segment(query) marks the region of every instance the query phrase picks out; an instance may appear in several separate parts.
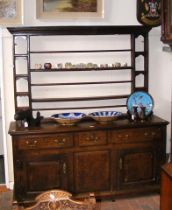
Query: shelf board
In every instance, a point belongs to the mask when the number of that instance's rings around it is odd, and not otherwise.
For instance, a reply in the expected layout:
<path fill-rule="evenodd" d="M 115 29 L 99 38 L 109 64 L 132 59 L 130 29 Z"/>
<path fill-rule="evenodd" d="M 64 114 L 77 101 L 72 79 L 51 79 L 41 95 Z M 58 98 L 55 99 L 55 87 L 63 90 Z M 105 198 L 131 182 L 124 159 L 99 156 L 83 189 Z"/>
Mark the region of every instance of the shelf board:
<path fill-rule="evenodd" d="M 116 95 L 104 96 L 100 96 L 84 97 L 74 97 L 68 98 L 70 97 L 66 98 L 34 98 L 30 100 L 33 102 L 52 102 L 67 101 L 85 101 L 96 100 L 94 101 L 99 100 L 117 99 L 128 98 L 129 94 L 125 94 L 127 95 Z"/>
<path fill-rule="evenodd" d="M 114 70 L 118 71 L 123 70 L 130 70 L 133 68 L 130 66 L 122 66 L 120 67 L 114 67 L 98 68 L 70 68 L 72 69 L 65 68 L 57 69 L 55 68 L 47 70 L 48 69 L 30 69 L 30 72 L 64 72 L 79 71 L 103 71 Z"/>
<path fill-rule="evenodd" d="M 143 74 L 144 76 L 145 72 L 144 70 L 138 70 L 140 71 L 135 71 L 135 75 L 138 76 L 136 75 Z"/>
<path fill-rule="evenodd" d="M 17 74 L 15 75 L 16 79 L 23 78 L 27 79 L 28 78 L 28 74 Z"/>
<path fill-rule="evenodd" d="M 27 59 L 28 55 L 26 54 L 15 54 L 14 57 L 26 57 Z"/>
<path fill-rule="evenodd" d="M 136 52 L 135 53 L 135 57 L 137 57 L 141 55 L 144 56 L 145 54 L 145 52 L 143 51 L 138 51 Z"/>
<path fill-rule="evenodd" d="M 118 49 L 114 50 L 71 50 L 55 51 L 30 51 L 31 54 L 44 54 L 59 53 L 73 53 L 71 54 L 76 53 L 101 53 L 106 52 L 104 53 L 113 52 L 131 52 L 131 49 Z"/>
<path fill-rule="evenodd" d="M 152 27 L 139 26 L 131 25 L 120 26 L 108 25 L 94 25 L 90 26 L 86 25 L 87 26 L 46 26 L 26 27 L 8 27 L 9 32 L 15 35 L 31 35 L 35 36 L 58 35 L 65 35 L 69 36 L 74 35 L 103 35 L 126 34 L 130 34 L 139 35 L 148 33 L 152 28 Z"/>
<path fill-rule="evenodd" d="M 29 96 L 29 92 L 16 92 L 16 96 Z"/>
<path fill-rule="evenodd" d="M 145 87 L 135 87 L 135 91 L 147 91 L 147 88 Z"/>
<path fill-rule="evenodd" d="M 109 81 L 93 82 L 83 82 L 67 83 L 48 83 L 36 84 L 34 83 L 30 85 L 33 86 L 57 86 L 61 85 L 59 86 L 66 85 L 64 86 L 73 85 L 90 85 L 94 84 L 92 85 L 96 84 L 94 85 L 99 84 L 109 84 L 124 83 L 130 83 L 133 81 L 131 80 L 124 80 L 122 81 Z"/>
<path fill-rule="evenodd" d="M 24 106 L 22 107 L 17 107 L 17 111 L 22 111 L 30 109 L 29 108 L 29 106 Z"/>
<path fill-rule="evenodd" d="M 126 107 L 126 105 L 112 105 L 114 106 L 110 105 L 112 106 L 108 105 L 110 106 L 92 106 L 78 107 L 67 107 L 55 108 L 57 107 L 49 108 L 33 108 L 33 111 L 41 111 L 56 110 L 66 110 L 73 109 L 71 110 L 86 109 L 100 109 L 115 108 Z"/>

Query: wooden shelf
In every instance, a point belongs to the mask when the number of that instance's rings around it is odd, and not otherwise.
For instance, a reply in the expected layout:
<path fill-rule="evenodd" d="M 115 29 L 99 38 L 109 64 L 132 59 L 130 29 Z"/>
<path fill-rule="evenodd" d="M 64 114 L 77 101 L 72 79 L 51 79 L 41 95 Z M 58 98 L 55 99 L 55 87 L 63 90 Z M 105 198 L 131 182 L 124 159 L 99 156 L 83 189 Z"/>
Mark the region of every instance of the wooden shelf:
<path fill-rule="evenodd" d="M 68 83 L 48 83 L 36 84 L 32 83 L 31 86 L 59 86 L 66 85 L 64 86 L 75 85 L 90 85 L 105 84 L 110 84 L 125 83 L 130 83 L 133 81 L 129 80 L 123 80 L 119 81 L 110 81 L 94 82 L 80 82 L 70 83 L 72 82 Z"/>
<path fill-rule="evenodd" d="M 73 53 L 71 54 L 76 53 L 102 53 L 117 52 L 131 52 L 131 49 L 119 49 L 117 50 L 74 50 L 70 51 L 72 50 L 64 51 L 30 51 L 31 54 L 49 54 L 56 53 L 54 54 L 59 53 L 61 53 L 59 54 L 64 53 Z"/>
<path fill-rule="evenodd" d="M 28 79 L 29 75 L 28 77 L 28 74 L 16 74 L 15 77 L 17 79 L 23 78 Z"/>
<path fill-rule="evenodd" d="M 69 108 L 67 107 L 60 107 L 62 108 L 56 107 L 52 107 L 54 108 L 33 108 L 33 111 L 45 111 L 54 110 L 58 111 L 65 110 L 69 110 Z M 97 106 L 84 106 L 80 107 L 70 107 L 70 109 L 75 110 L 79 110 L 77 109 L 81 110 L 79 109 L 84 110 L 93 109 L 97 109 Z M 120 105 L 104 106 L 99 106 L 99 108 L 104 109 L 113 108 L 113 109 L 121 107 L 126 107 L 126 105 L 122 105 L 122 104 Z"/>
<path fill-rule="evenodd" d="M 116 70 L 116 71 L 120 70 L 118 71 L 123 70 L 129 70 L 133 68 L 130 66 L 122 66 L 120 67 L 113 67 L 97 68 L 69 68 L 71 69 L 67 68 L 59 68 L 57 69 L 55 68 L 47 70 L 48 69 L 30 69 L 30 72 L 52 72 L 50 71 L 55 72 L 64 72 L 79 71 L 101 71 Z"/>
<path fill-rule="evenodd" d="M 29 96 L 29 92 L 16 92 L 16 96 L 23 96 L 21 97 L 25 96 Z"/>
<path fill-rule="evenodd" d="M 67 101 L 81 101 L 96 100 L 102 100 L 115 99 L 119 99 L 126 98 L 130 95 L 127 94 L 126 95 L 122 95 L 110 96 L 112 95 L 106 96 L 100 96 L 84 97 L 74 97 L 68 98 L 70 97 L 64 98 L 34 98 L 33 97 L 32 102 L 57 102 L 64 101 L 62 102 Z"/>

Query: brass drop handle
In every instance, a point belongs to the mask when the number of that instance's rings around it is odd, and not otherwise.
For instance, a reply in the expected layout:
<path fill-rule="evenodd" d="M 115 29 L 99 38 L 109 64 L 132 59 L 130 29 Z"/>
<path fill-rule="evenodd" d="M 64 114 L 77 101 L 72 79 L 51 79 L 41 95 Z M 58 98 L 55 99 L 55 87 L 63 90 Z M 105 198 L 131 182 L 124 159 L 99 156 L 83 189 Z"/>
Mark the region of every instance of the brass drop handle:
<path fill-rule="evenodd" d="M 66 139 L 64 138 L 60 139 L 55 139 L 54 142 L 58 144 L 65 144 L 66 143 Z"/>
<path fill-rule="evenodd" d="M 27 146 L 32 147 L 36 147 L 38 142 L 39 141 L 35 140 L 33 141 L 26 141 Z"/>

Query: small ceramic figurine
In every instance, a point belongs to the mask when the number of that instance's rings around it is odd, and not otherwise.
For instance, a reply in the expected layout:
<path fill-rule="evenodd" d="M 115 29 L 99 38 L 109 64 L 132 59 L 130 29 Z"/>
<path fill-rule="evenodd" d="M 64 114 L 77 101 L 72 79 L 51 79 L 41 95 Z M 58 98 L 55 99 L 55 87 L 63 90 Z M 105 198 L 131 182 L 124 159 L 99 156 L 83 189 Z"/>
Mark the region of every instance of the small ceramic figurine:
<path fill-rule="evenodd" d="M 128 66 L 127 62 L 125 62 L 123 66 L 126 67 Z"/>
<path fill-rule="evenodd" d="M 140 120 L 145 120 L 146 116 L 146 107 L 142 106 L 143 107 L 139 107 L 138 115 Z"/>
<path fill-rule="evenodd" d="M 136 106 L 134 106 L 132 107 L 131 120 L 136 121 L 138 118 L 138 107 Z"/>

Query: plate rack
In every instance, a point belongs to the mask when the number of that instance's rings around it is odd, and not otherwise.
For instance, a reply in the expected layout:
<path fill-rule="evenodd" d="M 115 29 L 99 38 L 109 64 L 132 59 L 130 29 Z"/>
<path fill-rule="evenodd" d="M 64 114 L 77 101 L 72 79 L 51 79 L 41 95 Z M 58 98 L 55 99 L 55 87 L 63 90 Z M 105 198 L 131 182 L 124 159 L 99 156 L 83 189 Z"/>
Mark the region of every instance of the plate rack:
<path fill-rule="evenodd" d="M 100 110 L 121 110 L 125 112 L 126 108 L 126 100 L 131 93 L 138 90 L 148 91 L 148 34 L 151 28 L 142 26 L 47 26 L 49 27 L 42 26 L 38 27 L 10 27 L 8 29 L 13 36 L 13 54 L 14 88 L 15 110 L 17 112 L 29 108 L 34 112 L 40 111 L 47 117 L 54 113 L 80 110 L 88 112 Z M 45 69 L 43 65 L 49 61 L 52 65 L 52 69 Z"/>

